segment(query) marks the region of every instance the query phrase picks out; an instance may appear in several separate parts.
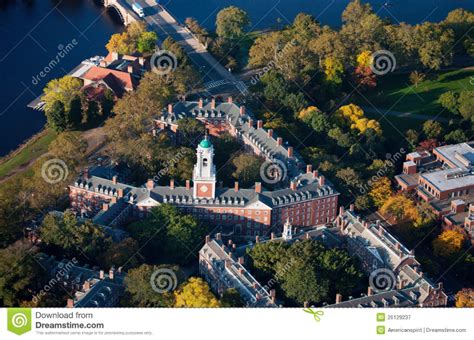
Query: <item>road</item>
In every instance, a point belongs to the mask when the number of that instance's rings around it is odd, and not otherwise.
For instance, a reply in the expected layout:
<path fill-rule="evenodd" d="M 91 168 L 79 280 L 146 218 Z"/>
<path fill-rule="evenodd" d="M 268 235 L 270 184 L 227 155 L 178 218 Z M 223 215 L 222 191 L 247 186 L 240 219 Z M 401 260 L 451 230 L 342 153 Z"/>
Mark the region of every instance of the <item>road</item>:
<path fill-rule="evenodd" d="M 165 36 L 169 36 L 181 45 L 191 61 L 199 71 L 209 93 L 221 91 L 225 88 L 226 90 L 244 92 L 247 90 L 240 81 L 213 57 L 185 26 L 176 21 L 162 6 L 157 4 L 154 0 L 145 0 L 141 2 L 144 8 L 145 17 L 143 19 L 151 29 L 158 33 L 159 38 Z M 136 1 L 129 0 L 125 0 L 130 5 Z"/>

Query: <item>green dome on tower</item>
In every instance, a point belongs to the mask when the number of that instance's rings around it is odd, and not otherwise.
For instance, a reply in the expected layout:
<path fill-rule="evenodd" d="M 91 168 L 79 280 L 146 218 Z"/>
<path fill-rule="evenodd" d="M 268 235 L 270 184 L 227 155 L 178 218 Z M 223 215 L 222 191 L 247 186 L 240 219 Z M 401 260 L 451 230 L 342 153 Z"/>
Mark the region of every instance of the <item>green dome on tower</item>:
<path fill-rule="evenodd" d="M 199 147 L 206 148 L 210 148 L 212 145 L 210 141 L 208 139 L 206 135 L 205 139 L 202 140 L 199 145 L 201 146 Z"/>

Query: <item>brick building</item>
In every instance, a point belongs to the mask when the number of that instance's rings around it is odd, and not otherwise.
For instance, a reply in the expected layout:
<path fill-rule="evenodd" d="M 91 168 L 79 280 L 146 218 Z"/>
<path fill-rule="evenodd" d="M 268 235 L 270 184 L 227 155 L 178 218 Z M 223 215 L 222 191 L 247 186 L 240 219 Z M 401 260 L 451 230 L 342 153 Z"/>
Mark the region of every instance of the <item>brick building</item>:
<path fill-rule="evenodd" d="M 457 226 L 465 229 L 472 239 L 474 235 L 474 208 L 470 208 L 474 202 L 474 175 L 473 171 L 474 157 L 474 141 L 452 145 L 448 145 L 436 148 L 430 153 L 426 151 L 409 153 L 403 165 L 403 173 L 395 177 L 402 190 L 415 192 L 420 199 L 429 202 L 434 211 L 446 226 Z"/>
<path fill-rule="evenodd" d="M 274 227 L 281 227 L 286 219 L 296 226 L 307 227 L 331 223 L 336 216 L 339 193 L 319 174 L 308 166 L 306 173 L 301 173 L 291 181 L 288 187 L 274 191 L 266 190 L 259 181 L 253 188 L 240 188 L 237 181 L 233 188 L 222 188 L 217 185 L 216 170 L 213 163 L 214 147 L 207 137 L 197 146 L 197 162 L 194 167 L 192 186 L 189 180 L 184 187 L 175 186 L 173 179 L 168 186 L 157 186 L 152 179 L 139 188 L 119 182 L 117 176 L 100 168 L 92 169 L 86 172 L 69 187 L 71 207 L 77 214 L 91 218 L 99 224 L 110 226 L 119 226 L 131 218 L 142 218 L 149 209 L 164 203 L 175 205 L 183 211 L 211 225 L 220 227 L 222 232 L 249 237 L 267 234 Z"/>

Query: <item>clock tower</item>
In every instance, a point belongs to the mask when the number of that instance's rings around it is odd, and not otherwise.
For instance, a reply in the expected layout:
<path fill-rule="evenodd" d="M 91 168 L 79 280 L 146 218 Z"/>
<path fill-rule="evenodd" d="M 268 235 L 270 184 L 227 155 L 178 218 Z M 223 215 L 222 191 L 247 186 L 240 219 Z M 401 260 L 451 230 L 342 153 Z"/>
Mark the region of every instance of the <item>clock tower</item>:
<path fill-rule="evenodd" d="M 197 162 L 194 167 L 193 174 L 193 198 L 215 198 L 216 174 L 215 164 L 213 164 L 214 148 L 207 135 L 199 144 L 197 148 Z"/>

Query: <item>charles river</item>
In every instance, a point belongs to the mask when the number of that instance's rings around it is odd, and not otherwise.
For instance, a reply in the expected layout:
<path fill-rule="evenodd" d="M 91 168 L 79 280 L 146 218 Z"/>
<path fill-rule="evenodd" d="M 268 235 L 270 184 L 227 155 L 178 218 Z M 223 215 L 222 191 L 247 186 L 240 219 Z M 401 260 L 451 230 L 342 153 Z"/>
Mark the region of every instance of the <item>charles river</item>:
<path fill-rule="evenodd" d="M 5 155 L 35 133 L 42 129 L 45 123 L 45 118 L 42 112 L 29 109 L 25 106 L 41 93 L 43 88 L 49 80 L 62 76 L 85 59 L 97 55 L 105 55 L 105 45 L 111 34 L 122 31 L 123 27 L 118 18 L 95 2 L 100 0 L 0 0 L 0 156 Z M 188 16 L 196 17 L 204 26 L 212 30 L 217 12 L 222 8 L 233 5 L 243 8 L 251 15 L 253 29 L 276 28 L 288 23 L 301 11 L 312 14 L 323 24 L 334 26 L 341 25 L 340 16 L 349 0 L 162 0 L 161 2 L 181 23 Z M 380 16 L 389 18 L 394 22 L 406 22 L 414 24 L 425 20 L 434 21 L 442 20 L 450 10 L 460 7 L 474 10 L 474 0 L 369 0 L 374 9 Z M 46 74 L 43 71 L 50 61 L 59 57 L 60 62 Z"/>

